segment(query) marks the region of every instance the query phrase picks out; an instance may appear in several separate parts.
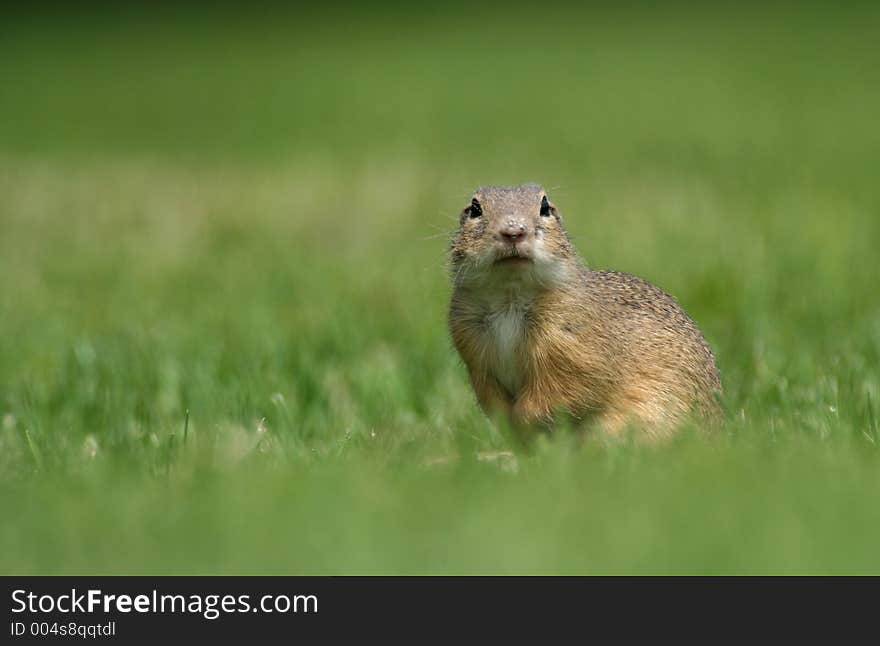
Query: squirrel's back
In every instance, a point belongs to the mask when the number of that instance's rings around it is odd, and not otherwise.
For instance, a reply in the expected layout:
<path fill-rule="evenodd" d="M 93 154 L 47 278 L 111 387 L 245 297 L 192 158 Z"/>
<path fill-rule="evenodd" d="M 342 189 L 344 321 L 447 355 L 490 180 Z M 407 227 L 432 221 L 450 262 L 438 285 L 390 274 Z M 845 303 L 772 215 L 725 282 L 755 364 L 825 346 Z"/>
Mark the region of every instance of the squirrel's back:
<path fill-rule="evenodd" d="M 582 269 L 583 296 L 589 303 L 591 319 L 599 321 L 615 338 L 616 355 L 611 357 L 618 366 L 622 381 L 632 380 L 636 390 L 644 390 L 639 383 L 651 379 L 660 387 L 669 390 L 668 395 L 680 399 L 677 418 L 684 414 L 689 404 L 714 420 L 720 415 L 718 402 L 721 386 L 714 355 L 700 330 L 672 296 L 652 283 L 631 274 L 607 270 L 594 271 Z"/>

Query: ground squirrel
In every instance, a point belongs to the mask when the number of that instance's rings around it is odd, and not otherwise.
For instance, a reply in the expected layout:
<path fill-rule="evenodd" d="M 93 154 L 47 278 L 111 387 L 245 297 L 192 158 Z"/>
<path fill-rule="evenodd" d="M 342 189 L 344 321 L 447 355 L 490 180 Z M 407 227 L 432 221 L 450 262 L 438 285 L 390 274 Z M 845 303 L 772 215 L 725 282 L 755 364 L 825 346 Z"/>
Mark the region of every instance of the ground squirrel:
<path fill-rule="evenodd" d="M 632 425 L 654 436 L 668 433 L 694 412 L 698 419 L 715 421 L 721 416 L 718 403 L 721 387 L 714 357 L 700 330 L 670 295 L 638 277 L 614 271 L 591 271 L 582 263 L 564 228 L 560 213 L 540 185 L 526 184 L 515 187 L 486 186 L 478 189 L 462 213 L 450 247 L 453 285 L 449 321 L 453 342 L 465 363 L 480 406 L 488 413 L 505 412 L 518 428 L 548 424 L 561 412 L 595 424 L 597 428 L 612 434 Z"/>

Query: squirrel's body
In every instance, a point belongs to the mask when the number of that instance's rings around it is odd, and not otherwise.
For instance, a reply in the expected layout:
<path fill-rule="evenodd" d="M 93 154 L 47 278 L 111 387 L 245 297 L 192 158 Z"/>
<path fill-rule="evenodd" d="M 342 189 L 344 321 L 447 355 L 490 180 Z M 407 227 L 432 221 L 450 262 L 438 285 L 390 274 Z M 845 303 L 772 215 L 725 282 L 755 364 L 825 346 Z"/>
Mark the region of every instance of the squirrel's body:
<path fill-rule="evenodd" d="M 612 432 L 634 423 L 653 435 L 672 428 L 693 413 L 713 419 L 718 417 L 717 397 L 721 388 L 712 352 L 694 323 L 668 294 L 640 278 L 615 271 L 589 271 L 579 259 L 563 229 L 560 216 L 539 185 L 515 187 L 486 187 L 479 190 L 464 213 L 452 247 L 454 289 L 450 310 L 450 324 L 453 340 L 469 371 L 478 400 L 486 412 L 505 411 L 518 426 L 550 422 L 557 412 L 566 412 L 578 419 L 593 419 L 601 429 Z"/>

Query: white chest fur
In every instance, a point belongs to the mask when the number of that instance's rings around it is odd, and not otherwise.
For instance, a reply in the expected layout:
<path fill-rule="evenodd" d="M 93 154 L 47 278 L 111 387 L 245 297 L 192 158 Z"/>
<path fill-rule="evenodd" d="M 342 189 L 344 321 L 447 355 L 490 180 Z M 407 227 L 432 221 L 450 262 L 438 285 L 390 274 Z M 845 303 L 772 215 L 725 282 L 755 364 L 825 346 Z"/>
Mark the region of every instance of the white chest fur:
<path fill-rule="evenodd" d="M 521 353 L 527 331 L 527 316 L 529 308 L 528 300 L 513 298 L 494 304 L 486 319 L 489 348 L 488 366 L 493 375 L 509 393 L 516 394 L 523 384 L 523 375 Z"/>

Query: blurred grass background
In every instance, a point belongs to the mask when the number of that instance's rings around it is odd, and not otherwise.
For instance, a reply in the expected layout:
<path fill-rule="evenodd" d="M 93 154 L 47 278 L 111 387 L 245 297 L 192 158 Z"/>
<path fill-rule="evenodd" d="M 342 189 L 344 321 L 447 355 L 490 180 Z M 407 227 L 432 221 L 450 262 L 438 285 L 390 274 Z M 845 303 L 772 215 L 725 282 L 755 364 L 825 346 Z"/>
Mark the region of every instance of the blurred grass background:
<path fill-rule="evenodd" d="M 876 255 L 880 238 L 879 9 L 871 4 L 652 5 L 523 7 L 501 4 L 372 10 L 350 5 L 312 9 L 64 9 L 10 13 L 0 30 L 0 573 L 880 573 L 880 463 L 877 452 L 880 393 L 880 306 Z M 541 181 L 564 212 L 568 228 L 589 265 L 638 273 L 673 293 L 702 327 L 719 357 L 729 421 L 714 439 L 690 435 L 658 447 L 576 442 L 565 432 L 524 452 L 480 415 L 446 331 L 446 236 L 476 185 Z"/>

